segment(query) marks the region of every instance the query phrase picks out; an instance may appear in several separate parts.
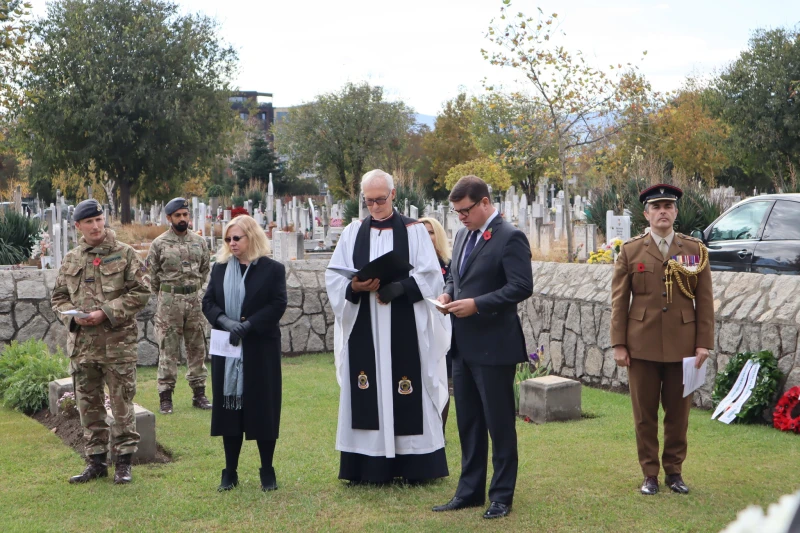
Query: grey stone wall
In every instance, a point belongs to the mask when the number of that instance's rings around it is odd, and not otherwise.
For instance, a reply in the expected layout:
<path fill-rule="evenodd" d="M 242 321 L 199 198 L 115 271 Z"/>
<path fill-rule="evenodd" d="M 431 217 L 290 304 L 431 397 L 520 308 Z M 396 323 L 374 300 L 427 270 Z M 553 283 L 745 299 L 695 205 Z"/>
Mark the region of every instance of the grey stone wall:
<path fill-rule="evenodd" d="M 534 296 L 519 306 L 525 338 L 531 352 L 539 345 L 545 348 L 545 362 L 551 363 L 556 374 L 577 379 L 587 384 L 623 388 L 628 385 L 626 369 L 615 366 L 610 339 L 610 286 L 613 269 L 611 265 L 595 265 L 533 262 Z M 800 384 L 800 352 L 798 348 L 798 329 L 800 325 L 800 277 L 738 273 L 713 272 L 716 335 L 715 348 L 710 354 L 706 384 L 694 395 L 694 404 L 711 408 L 711 393 L 717 369 L 724 367 L 734 353 L 745 351 L 771 350 L 778 359 L 778 366 L 785 376 L 781 391 Z"/>
<path fill-rule="evenodd" d="M 627 372 L 615 365 L 610 340 L 610 296 L 612 266 L 533 262 L 532 266 L 534 282 L 534 296 L 518 306 L 529 351 L 544 344 L 546 362 L 551 362 L 556 374 L 578 379 L 587 384 L 627 388 Z M 707 383 L 695 396 L 695 404 L 710 408 L 710 395 L 717 368 L 724 368 L 731 355 L 741 351 L 769 349 L 778 357 L 779 367 L 786 377 L 781 390 L 800 384 L 800 351 L 798 347 L 798 329 L 800 325 L 800 277 L 714 272 L 713 276 L 716 317 L 716 347 L 710 357 Z M 289 354 L 333 351 L 333 318 L 325 289 L 324 272 L 327 262 L 320 260 L 287 262 L 288 308 L 281 322 L 283 352 Z M 66 344 L 66 330 L 51 312 L 49 301 L 56 275 L 53 271 L 29 270 L 0 270 L 0 343 L 31 338 L 44 339 L 52 349 Z M 152 299 L 137 318 L 139 327 L 139 364 L 152 365 L 157 364 L 158 352 L 152 319 L 156 300 Z"/>

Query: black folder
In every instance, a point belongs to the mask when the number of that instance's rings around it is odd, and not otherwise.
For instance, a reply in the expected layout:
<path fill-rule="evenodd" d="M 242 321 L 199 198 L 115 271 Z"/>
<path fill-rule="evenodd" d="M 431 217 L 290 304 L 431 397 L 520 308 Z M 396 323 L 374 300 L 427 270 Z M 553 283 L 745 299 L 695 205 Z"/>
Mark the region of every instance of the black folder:
<path fill-rule="evenodd" d="M 401 257 L 400 254 L 392 250 L 368 263 L 356 275 L 360 281 L 364 281 L 376 278 L 380 279 L 381 286 L 406 278 L 408 274 L 414 267 Z"/>

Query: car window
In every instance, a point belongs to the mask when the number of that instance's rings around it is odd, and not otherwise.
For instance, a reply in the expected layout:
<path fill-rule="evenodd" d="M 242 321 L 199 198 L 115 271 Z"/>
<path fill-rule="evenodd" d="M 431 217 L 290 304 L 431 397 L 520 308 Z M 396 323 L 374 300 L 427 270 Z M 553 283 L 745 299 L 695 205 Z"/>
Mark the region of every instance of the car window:
<path fill-rule="evenodd" d="M 765 213 L 770 206 L 772 202 L 762 201 L 743 204 L 726 215 L 715 224 L 712 229 L 708 239 L 710 241 L 739 240 L 755 239 L 762 221 Z"/>
<path fill-rule="evenodd" d="M 771 212 L 764 231 L 763 240 L 800 240 L 800 203 L 788 201 L 784 201 L 778 200 Z"/>

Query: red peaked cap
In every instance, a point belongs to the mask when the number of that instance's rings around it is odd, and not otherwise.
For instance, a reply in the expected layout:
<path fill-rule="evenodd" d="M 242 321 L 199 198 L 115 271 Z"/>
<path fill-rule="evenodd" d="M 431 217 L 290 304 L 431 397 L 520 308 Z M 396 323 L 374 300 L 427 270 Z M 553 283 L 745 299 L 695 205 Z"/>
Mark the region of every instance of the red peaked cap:
<path fill-rule="evenodd" d="M 683 192 L 680 188 L 667 184 L 657 184 L 642 191 L 638 199 L 644 204 L 664 200 L 677 201 L 682 197 Z"/>

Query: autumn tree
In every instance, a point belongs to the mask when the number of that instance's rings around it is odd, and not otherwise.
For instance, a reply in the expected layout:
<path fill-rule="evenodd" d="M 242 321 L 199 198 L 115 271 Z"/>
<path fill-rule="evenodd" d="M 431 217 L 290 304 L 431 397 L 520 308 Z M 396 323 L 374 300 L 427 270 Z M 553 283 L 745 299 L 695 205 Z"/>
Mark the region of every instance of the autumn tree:
<path fill-rule="evenodd" d="M 431 171 L 438 188 L 442 190 L 448 190 L 445 183 L 447 173 L 456 165 L 478 158 L 480 154 L 474 144 L 470 130 L 472 122 L 473 111 L 471 101 L 463 91 L 454 98 L 444 103 L 441 111 L 436 119 L 433 132 L 426 137 L 424 144 L 425 151 L 431 159 Z"/>
<path fill-rule="evenodd" d="M 644 111 L 649 88 L 635 69 L 612 65 L 610 69 L 621 71 L 620 75 L 613 77 L 588 65 L 580 52 L 571 52 L 556 41 L 565 35 L 555 25 L 557 14 L 545 16 L 540 8 L 538 21 L 522 13 L 512 14 L 510 0 L 503 0 L 500 18 L 492 20 L 487 37 L 493 46 L 491 51 L 482 50 L 484 57 L 494 65 L 513 69 L 523 76 L 520 82 L 523 89 L 513 95 L 516 100 L 531 107 L 530 114 L 518 117 L 513 126 L 525 134 L 516 141 L 519 153 L 534 150 L 538 153 L 555 146 L 558 170 L 567 203 L 570 199 L 568 185 L 574 159 L 579 149 L 615 135 L 626 127 L 630 116 L 625 111 Z M 564 209 L 568 243 L 568 260 L 572 259 L 573 239 L 569 209 Z M 546 139 L 544 143 L 531 142 L 535 138 Z"/>
<path fill-rule="evenodd" d="M 12 106 L 13 101 L 19 96 L 17 83 L 20 74 L 27 66 L 26 46 L 30 38 L 30 16 L 32 3 L 21 0 L 0 0 L 0 118 L 4 115 L 4 111 Z M 0 141 L 3 137 L 0 130 Z"/>
<path fill-rule="evenodd" d="M 348 83 L 340 91 L 319 95 L 315 101 L 290 109 L 288 119 L 274 126 L 275 147 L 278 153 L 287 157 L 291 173 L 298 174 L 306 172 L 316 173 L 326 177 L 332 191 L 341 197 L 352 198 L 357 197 L 361 177 L 367 171 L 369 162 L 394 145 L 399 145 L 409 129 L 414 123 L 413 110 L 402 102 L 392 102 L 385 99 L 382 87 L 369 85 L 365 82 L 358 84 Z"/>
<path fill-rule="evenodd" d="M 227 149 L 227 135 L 236 119 L 228 104 L 229 82 L 236 64 L 236 52 L 218 39 L 216 22 L 202 15 L 180 15 L 178 5 L 162 0 L 61 0 L 48 4 L 47 16 L 34 24 L 35 49 L 30 68 L 22 80 L 27 99 L 18 111 L 24 135 L 32 158 L 52 173 L 64 172 L 88 179 L 91 169 L 116 181 L 120 195 L 122 223 L 131 222 L 130 200 L 132 195 L 161 198 L 174 196 L 187 178 L 204 174 Z"/>
<path fill-rule="evenodd" d="M 485 181 L 495 191 L 508 190 L 511 186 L 511 177 L 507 170 L 503 168 L 500 164 L 486 157 L 483 157 L 463 163 L 451 167 L 445 178 L 445 185 L 448 190 L 452 189 L 461 177 L 469 175 L 474 175 L 479 177 Z"/>

